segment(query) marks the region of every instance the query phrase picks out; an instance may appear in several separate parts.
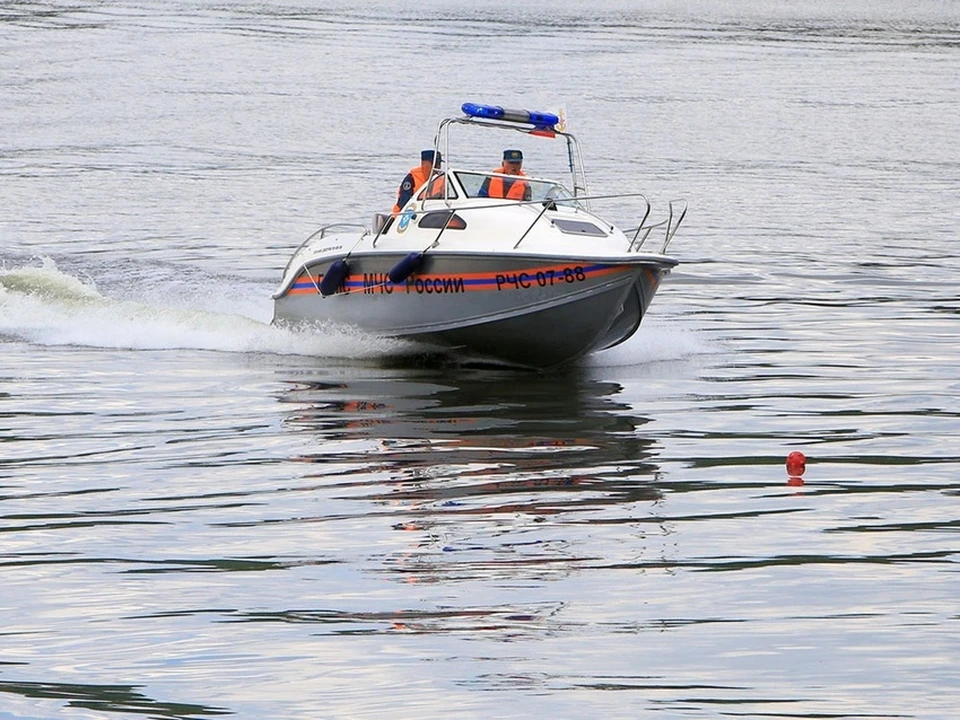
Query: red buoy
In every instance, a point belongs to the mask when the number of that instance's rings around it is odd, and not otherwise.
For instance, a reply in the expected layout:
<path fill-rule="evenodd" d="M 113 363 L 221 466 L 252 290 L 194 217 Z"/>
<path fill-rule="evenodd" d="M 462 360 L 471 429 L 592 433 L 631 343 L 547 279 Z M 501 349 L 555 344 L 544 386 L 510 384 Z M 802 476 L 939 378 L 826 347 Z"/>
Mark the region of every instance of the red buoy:
<path fill-rule="evenodd" d="M 789 453 L 786 459 L 786 467 L 788 475 L 792 477 L 799 477 L 805 472 L 806 462 L 806 457 L 801 451 L 794 451 Z"/>

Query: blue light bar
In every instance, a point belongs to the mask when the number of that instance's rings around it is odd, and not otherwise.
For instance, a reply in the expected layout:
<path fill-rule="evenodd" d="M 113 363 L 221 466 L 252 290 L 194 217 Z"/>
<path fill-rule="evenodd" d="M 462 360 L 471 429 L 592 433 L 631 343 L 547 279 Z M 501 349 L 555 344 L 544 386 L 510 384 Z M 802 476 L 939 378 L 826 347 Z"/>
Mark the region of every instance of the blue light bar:
<path fill-rule="evenodd" d="M 535 111 L 521 110 L 511 110 L 498 106 L 469 103 L 464 103 L 461 108 L 466 115 L 479 118 L 531 124 L 540 127 L 552 127 L 559 122 L 559 117 L 554 114 Z"/>
<path fill-rule="evenodd" d="M 468 116 L 489 119 L 502 119 L 504 111 L 502 107 L 496 106 L 480 105 L 472 103 L 464 103 L 460 109 Z"/>

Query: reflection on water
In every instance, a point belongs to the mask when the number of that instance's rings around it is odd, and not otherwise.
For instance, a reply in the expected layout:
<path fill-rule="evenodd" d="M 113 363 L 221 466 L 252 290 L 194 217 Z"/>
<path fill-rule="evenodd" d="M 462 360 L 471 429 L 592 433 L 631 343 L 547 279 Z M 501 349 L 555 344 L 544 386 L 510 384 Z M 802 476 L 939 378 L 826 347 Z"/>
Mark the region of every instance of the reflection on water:
<path fill-rule="evenodd" d="M 298 523 L 347 519 L 346 500 L 359 518 L 386 518 L 394 530 L 412 534 L 407 552 L 384 559 L 383 571 L 421 582 L 515 576 L 523 566 L 529 575 L 541 577 L 596 559 L 581 555 L 555 533 L 557 525 L 622 522 L 658 500 L 655 440 L 640 433 L 647 420 L 616 399 L 621 386 L 573 373 L 550 378 L 497 370 L 460 370 L 454 383 L 440 383 L 435 373 L 406 376 L 376 373 L 343 380 L 298 378 L 280 400 L 288 406 L 285 426 L 314 437 L 316 449 L 295 459 L 318 466 L 302 479 L 315 482 L 332 498 L 321 514 L 285 520 Z"/>
<path fill-rule="evenodd" d="M 402 378 L 378 375 L 342 383 L 298 379 L 280 401 L 297 406 L 286 417 L 287 427 L 312 433 L 341 458 L 343 446 L 331 441 L 374 441 L 360 446 L 365 457 L 372 451 L 383 469 L 398 471 L 397 480 L 404 481 L 404 476 L 438 475 L 448 482 L 486 470 L 513 480 L 550 478 L 550 470 L 562 471 L 565 476 L 609 463 L 628 462 L 617 474 L 653 475 L 655 468 L 643 462 L 653 454 L 654 441 L 639 435 L 637 430 L 648 422 L 615 398 L 622 388 L 616 383 L 592 380 L 573 374 L 553 378 L 497 371 L 464 371 L 451 378 L 450 384 L 440 384 L 429 375 Z M 321 452 L 303 459 L 318 462 L 327 459 Z"/>
<path fill-rule="evenodd" d="M 8 693 L 36 699 L 56 699 L 65 701 L 65 707 L 73 709 L 81 708 L 102 713 L 123 713 L 152 718 L 173 718 L 184 720 L 195 718 L 229 715 L 234 713 L 221 708 L 158 701 L 143 695 L 135 687 L 119 685 L 90 685 L 32 682 L 14 682 L 0 681 L 0 693 Z"/>

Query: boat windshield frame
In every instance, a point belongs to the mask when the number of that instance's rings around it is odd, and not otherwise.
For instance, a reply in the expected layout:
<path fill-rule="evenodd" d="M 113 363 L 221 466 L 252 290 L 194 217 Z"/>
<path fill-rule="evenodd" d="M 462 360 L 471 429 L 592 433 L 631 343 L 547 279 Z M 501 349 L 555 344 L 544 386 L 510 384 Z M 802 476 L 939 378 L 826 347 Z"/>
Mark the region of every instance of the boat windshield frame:
<path fill-rule="evenodd" d="M 534 179 L 524 175 L 524 182 L 530 183 L 532 191 L 535 184 L 542 190 L 542 200 L 575 200 L 589 195 L 586 180 L 583 160 L 579 142 L 573 134 L 553 127 L 545 128 L 528 123 L 494 120 L 469 116 L 444 118 L 439 124 L 434 142 L 434 149 L 442 154 L 445 159 L 452 157 L 450 153 L 450 128 L 455 125 L 519 132 L 535 136 L 542 136 L 552 138 L 562 138 L 566 141 L 567 159 L 571 192 L 564 184 L 544 179 Z M 448 164 L 442 173 L 448 177 L 457 173 L 466 173 L 482 177 L 498 177 L 497 173 L 460 170 L 452 170 Z M 469 197 L 477 197 L 468 189 L 472 183 L 463 183 L 458 176 L 457 181 Z M 585 200 L 577 203 L 589 210 L 589 202 Z M 445 200 L 454 199 L 446 195 L 450 191 L 445 190 Z M 557 198 L 549 196 L 552 189 Z M 446 182 L 445 187 L 449 189 L 452 183 Z"/>

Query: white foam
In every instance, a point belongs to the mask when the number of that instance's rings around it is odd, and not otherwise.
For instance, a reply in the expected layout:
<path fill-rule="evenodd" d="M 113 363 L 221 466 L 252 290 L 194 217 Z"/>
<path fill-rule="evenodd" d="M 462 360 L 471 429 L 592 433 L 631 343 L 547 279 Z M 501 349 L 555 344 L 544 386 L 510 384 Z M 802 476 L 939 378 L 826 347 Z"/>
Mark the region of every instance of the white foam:
<path fill-rule="evenodd" d="M 39 267 L 0 268 L 0 334 L 40 345 L 71 345 L 123 349 L 191 349 L 233 352 L 260 352 L 346 358 L 368 358 L 402 351 L 410 345 L 401 341 L 376 337 L 346 327 L 283 328 L 246 315 L 207 309 L 211 304 L 204 300 L 217 292 L 209 288 L 213 278 L 207 278 L 206 287 L 190 306 L 184 301 L 187 296 L 182 287 L 166 292 L 154 286 L 144 289 L 142 298 L 113 298 L 103 295 L 92 280 L 83 280 L 60 270 L 52 260 L 44 259 Z M 233 304 L 236 309 L 262 311 L 261 297 L 249 302 Z M 237 294 L 239 281 L 230 281 L 230 290 Z M 258 285 L 253 291 L 263 294 Z"/>
<path fill-rule="evenodd" d="M 585 361 L 588 366 L 597 367 L 620 367 L 668 361 L 687 360 L 693 357 L 711 354 L 722 351 L 693 329 L 674 326 L 662 322 L 656 323 L 644 322 L 636 334 L 621 344 L 589 356 Z"/>

